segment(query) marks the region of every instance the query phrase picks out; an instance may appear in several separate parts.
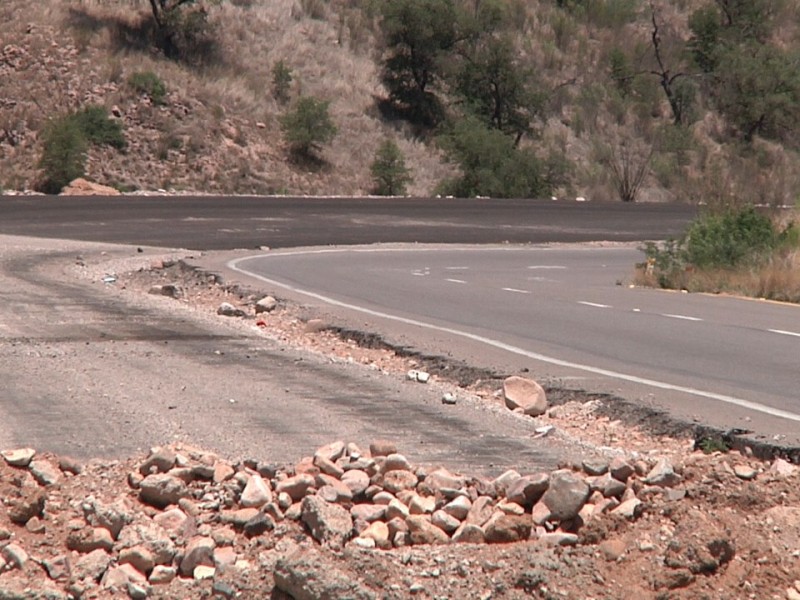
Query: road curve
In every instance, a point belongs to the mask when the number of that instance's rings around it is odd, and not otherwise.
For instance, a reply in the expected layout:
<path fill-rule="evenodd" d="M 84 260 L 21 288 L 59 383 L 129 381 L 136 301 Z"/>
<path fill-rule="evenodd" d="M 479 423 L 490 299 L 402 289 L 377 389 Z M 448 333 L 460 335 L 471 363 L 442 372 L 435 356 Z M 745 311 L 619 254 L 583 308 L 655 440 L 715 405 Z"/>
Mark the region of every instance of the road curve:
<path fill-rule="evenodd" d="M 513 247 L 485 248 L 464 247 L 340 249 L 277 252 L 233 261 L 228 265 L 242 275 L 251 275 L 270 285 L 320 303 L 396 335 L 402 331 L 415 337 L 432 339 L 439 352 L 457 352 L 464 359 L 484 365 L 490 355 L 498 366 L 528 366 L 540 376 L 567 380 L 574 386 L 626 395 L 667 408 L 681 416 L 725 428 L 752 429 L 763 435 L 797 439 L 800 405 L 796 394 L 800 370 L 800 309 L 792 306 L 702 295 L 683 295 L 618 285 L 630 277 L 633 264 L 642 257 L 635 248 L 547 248 Z"/>
<path fill-rule="evenodd" d="M 578 242 L 603 240 L 636 241 L 680 235 L 697 210 L 685 204 L 639 204 L 533 200 L 421 198 L 329 198 L 180 196 L 176 197 L 142 196 L 92 197 L 0 196 L 0 234 L 209 250 L 244 248 L 368 244 L 381 242 L 458 243 L 523 243 Z"/>

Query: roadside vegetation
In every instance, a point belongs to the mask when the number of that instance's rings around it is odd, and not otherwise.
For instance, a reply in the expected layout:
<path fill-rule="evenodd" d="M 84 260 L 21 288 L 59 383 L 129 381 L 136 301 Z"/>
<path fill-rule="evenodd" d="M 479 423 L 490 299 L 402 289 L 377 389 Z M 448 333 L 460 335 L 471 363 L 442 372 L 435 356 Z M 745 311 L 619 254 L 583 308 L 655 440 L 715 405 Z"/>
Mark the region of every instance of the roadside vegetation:
<path fill-rule="evenodd" d="M 800 229 L 793 221 L 782 222 L 749 206 L 739 208 L 707 212 L 692 223 L 683 237 L 660 244 L 649 243 L 643 248 L 647 260 L 637 267 L 636 281 L 640 284 L 694 292 L 729 293 L 781 301 L 800 302 Z"/>

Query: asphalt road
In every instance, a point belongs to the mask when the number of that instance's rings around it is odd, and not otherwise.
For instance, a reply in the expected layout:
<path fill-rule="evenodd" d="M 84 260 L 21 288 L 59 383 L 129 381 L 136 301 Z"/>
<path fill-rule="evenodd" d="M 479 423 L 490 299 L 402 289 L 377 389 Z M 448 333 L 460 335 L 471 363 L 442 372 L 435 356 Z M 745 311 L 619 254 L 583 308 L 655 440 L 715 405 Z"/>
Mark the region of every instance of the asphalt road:
<path fill-rule="evenodd" d="M 0 196 L 0 234 L 209 250 L 269 247 L 288 247 L 387 242 L 454 243 L 521 243 L 580 242 L 601 240 L 634 241 L 679 236 L 696 212 L 692 206 L 676 204 L 630 204 L 539 200 L 350 198 L 178 197 L 139 196 L 92 197 Z"/>
<path fill-rule="evenodd" d="M 360 326 L 385 331 L 389 337 L 403 335 L 416 346 L 427 338 L 432 346 L 475 364 L 527 368 L 541 377 L 566 381 L 570 386 L 618 394 L 668 409 L 675 414 L 725 428 L 753 429 L 763 436 L 795 441 L 800 427 L 800 311 L 798 307 L 741 299 L 671 293 L 627 287 L 634 263 L 643 259 L 640 251 L 630 247 L 539 248 L 513 247 L 485 248 L 468 247 L 339 249 L 273 252 L 266 255 L 232 261 L 229 266 L 241 275 L 253 275 L 280 293 L 290 293 L 366 323 Z"/>

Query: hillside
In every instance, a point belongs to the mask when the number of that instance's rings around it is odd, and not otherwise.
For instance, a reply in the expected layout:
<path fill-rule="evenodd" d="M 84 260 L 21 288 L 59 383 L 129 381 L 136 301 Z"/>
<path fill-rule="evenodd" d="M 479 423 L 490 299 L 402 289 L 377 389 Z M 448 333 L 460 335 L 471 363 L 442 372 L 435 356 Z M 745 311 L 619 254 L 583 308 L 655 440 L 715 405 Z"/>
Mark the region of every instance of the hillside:
<path fill-rule="evenodd" d="M 437 143 L 447 124 L 420 128 L 386 109 L 387 90 L 380 66 L 392 52 L 382 2 L 362 0 L 240 0 L 202 5 L 209 27 L 204 46 L 184 56 L 168 58 L 153 41 L 155 28 L 149 2 L 83 0 L 71 2 L 5 0 L 0 7 L 0 189 L 19 190 L 41 188 L 40 158 L 48 122 L 95 104 L 103 106 L 122 127 L 126 148 L 89 145 L 85 176 L 123 191 L 169 189 L 184 191 L 250 194 L 366 194 L 373 188 L 370 166 L 381 143 L 389 138 L 398 144 L 411 175 L 409 195 L 430 195 L 457 172 Z M 435 57 L 438 80 L 428 88 L 456 124 L 470 112 L 471 100 L 458 88 L 463 65 L 479 63 L 481 49 L 496 39 L 511 40 L 514 74 L 523 76 L 520 112 L 527 119 L 519 134 L 519 149 L 537 157 L 545 184 L 532 188 L 561 196 L 583 195 L 591 199 L 619 199 L 621 180 L 643 178 L 630 200 L 795 203 L 800 175 L 795 126 L 800 122 L 798 75 L 780 68 L 795 63 L 797 42 L 796 0 L 775 3 L 756 39 L 759 47 L 775 49 L 763 65 L 778 65 L 772 72 L 757 63 L 724 72 L 725 59 L 746 46 L 749 34 L 724 23 L 725 8 L 740 6 L 735 0 L 723 0 L 709 7 L 720 7 L 720 50 L 715 71 L 701 71 L 688 43 L 699 30 L 689 22 L 704 3 L 699 0 L 648 3 L 634 0 L 497 1 L 503 16 L 465 46 L 452 45 Z M 311 162 L 293 159 L 279 121 L 305 95 L 328 101 L 338 133 Z M 152 73 L 167 89 L 160 104 L 131 84 L 132 75 Z M 291 74 L 288 103 L 279 102 L 273 95 L 273 68 L 281 62 Z M 720 82 L 747 88 L 747 116 L 735 111 Z M 685 102 L 681 122 L 676 124 L 675 99 L 665 94 L 664 75 Z M 479 23 L 486 2 L 458 4 Z M 500 180 L 514 176 L 488 166 Z M 658 30 L 658 55 L 653 44 L 654 25 Z"/>

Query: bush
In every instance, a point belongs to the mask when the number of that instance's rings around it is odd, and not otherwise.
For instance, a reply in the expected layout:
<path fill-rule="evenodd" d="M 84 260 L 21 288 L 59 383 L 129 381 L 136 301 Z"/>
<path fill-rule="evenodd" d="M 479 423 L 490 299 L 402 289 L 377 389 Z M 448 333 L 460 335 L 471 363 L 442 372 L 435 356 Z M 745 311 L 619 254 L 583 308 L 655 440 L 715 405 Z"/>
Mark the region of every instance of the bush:
<path fill-rule="evenodd" d="M 282 117 L 280 121 L 283 132 L 293 154 L 299 158 L 312 158 L 314 152 L 319 150 L 322 144 L 330 142 L 338 131 L 329 114 L 329 102 L 316 99 L 312 97 L 305 97 L 300 99 L 294 109 Z"/>
<path fill-rule="evenodd" d="M 752 206 L 740 210 L 727 212 L 721 215 L 707 215 L 695 221 L 690 227 L 686 236 L 686 262 L 698 268 L 732 268 L 746 262 L 760 262 L 776 247 L 779 237 L 772 222 L 769 217 L 757 212 Z"/>
<path fill-rule="evenodd" d="M 543 166 L 531 151 L 516 148 L 512 138 L 495 129 L 490 129 L 472 116 L 458 121 L 439 141 L 449 160 L 458 164 L 462 172 L 460 177 L 445 182 L 439 187 L 442 193 L 459 197 L 487 196 L 501 198 L 534 198 L 550 195 L 551 185 L 544 175 Z"/>
<path fill-rule="evenodd" d="M 373 192 L 378 195 L 405 195 L 406 187 L 411 180 L 409 171 L 406 167 L 402 152 L 393 140 L 387 139 L 381 145 L 376 154 L 375 160 L 371 163 L 371 172 L 374 184 Z"/>
<path fill-rule="evenodd" d="M 790 251 L 796 249 L 800 240 L 797 230 L 792 223 L 781 229 L 775 226 L 769 217 L 758 212 L 752 206 L 717 214 L 707 214 L 695 220 L 681 239 L 668 241 L 660 245 L 650 242 L 642 249 L 647 257 L 646 263 L 640 266 L 648 277 L 653 277 L 659 286 L 667 288 L 686 288 L 689 274 L 708 273 L 721 270 L 730 272 L 743 267 L 748 269 L 766 264 L 779 251 Z"/>
<path fill-rule="evenodd" d="M 87 141 L 78 124 L 77 120 L 71 116 L 65 116 L 52 121 L 45 130 L 43 136 L 44 146 L 39 165 L 44 172 L 44 179 L 40 187 L 41 191 L 50 194 L 58 194 L 64 186 L 84 174 L 87 146 Z"/>
<path fill-rule="evenodd" d="M 154 104 L 159 105 L 164 104 L 167 89 L 165 85 L 158 75 L 151 71 L 145 71 L 132 73 L 128 79 L 128 83 L 131 88 L 138 93 L 147 95 Z"/>
<path fill-rule="evenodd" d="M 290 98 L 291 84 L 293 79 L 291 70 L 282 60 L 276 62 L 272 69 L 272 93 L 274 98 L 281 104 L 286 104 Z"/>
<path fill-rule="evenodd" d="M 107 110 L 103 106 L 93 105 L 85 108 L 71 116 L 82 133 L 89 142 L 100 145 L 105 144 L 120 150 L 124 148 L 126 144 L 121 124 L 119 122 L 109 118 Z"/>

